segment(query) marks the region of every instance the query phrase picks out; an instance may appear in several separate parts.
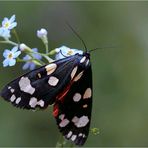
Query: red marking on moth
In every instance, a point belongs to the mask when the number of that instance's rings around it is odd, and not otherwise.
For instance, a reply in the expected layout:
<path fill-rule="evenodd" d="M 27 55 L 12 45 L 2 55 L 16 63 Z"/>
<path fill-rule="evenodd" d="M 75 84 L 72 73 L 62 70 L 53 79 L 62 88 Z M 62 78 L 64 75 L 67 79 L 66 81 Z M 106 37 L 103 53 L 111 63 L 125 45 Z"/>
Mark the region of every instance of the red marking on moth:
<path fill-rule="evenodd" d="M 56 117 L 57 117 L 59 113 L 59 109 L 58 105 L 54 105 L 53 116 Z"/>
<path fill-rule="evenodd" d="M 70 89 L 73 82 L 71 81 L 67 87 L 63 90 L 64 91 L 60 93 L 56 98 L 61 101 L 65 100 L 64 99 L 64 98 Z"/>

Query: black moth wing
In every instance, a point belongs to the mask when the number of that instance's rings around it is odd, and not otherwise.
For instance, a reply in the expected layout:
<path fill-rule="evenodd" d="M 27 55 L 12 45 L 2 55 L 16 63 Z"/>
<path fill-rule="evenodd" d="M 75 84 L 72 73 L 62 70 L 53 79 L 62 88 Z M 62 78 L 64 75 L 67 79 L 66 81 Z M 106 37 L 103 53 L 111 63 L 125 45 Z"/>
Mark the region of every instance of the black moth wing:
<path fill-rule="evenodd" d="M 55 61 L 54 62 L 31 71 L 25 74 L 14 80 L 8 84 L 4 87 L 0 94 L 5 100 L 10 102 L 15 106 L 20 108 L 29 109 L 34 109 L 37 107 L 42 108 L 46 108 L 49 104 L 53 104 L 57 95 L 68 85 L 71 80 L 71 76 L 70 74 L 73 69 L 76 64 L 77 66 L 77 55 L 74 55 L 69 57 Z"/>
<path fill-rule="evenodd" d="M 61 133 L 63 134 L 66 139 L 70 140 L 75 143 L 75 144 L 80 146 L 84 144 L 88 136 L 91 118 L 92 104 L 92 72 L 90 63 L 88 64 L 88 59 L 83 63 L 88 65 L 85 67 L 81 68 L 81 63 L 79 63 L 78 68 L 78 72 L 69 86 L 63 93 L 62 96 L 59 96 L 56 101 L 54 105 L 54 108 L 53 113 L 56 119 L 56 121 Z"/>

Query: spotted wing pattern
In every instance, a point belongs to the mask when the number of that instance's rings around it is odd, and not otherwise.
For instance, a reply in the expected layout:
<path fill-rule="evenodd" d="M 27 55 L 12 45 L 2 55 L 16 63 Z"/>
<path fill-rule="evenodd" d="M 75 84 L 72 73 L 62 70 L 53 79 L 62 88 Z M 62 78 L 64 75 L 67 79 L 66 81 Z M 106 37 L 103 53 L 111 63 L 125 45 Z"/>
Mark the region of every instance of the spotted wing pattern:
<path fill-rule="evenodd" d="M 90 65 L 85 69 L 84 69 L 76 75 L 69 85 L 64 91 L 61 96 L 58 97 L 54 105 L 53 115 L 55 116 L 57 124 L 59 128 L 61 133 L 65 136 L 65 138 L 69 140 L 69 139 L 76 144 L 80 146 L 84 144 L 88 136 L 91 117 L 92 103 L 92 74 L 91 67 Z"/>
<path fill-rule="evenodd" d="M 46 108 L 49 104 L 53 104 L 55 100 L 56 95 L 62 91 L 65 87 L 67 85 L 68 85 L 72 78 L 71 73 L 75 65 L 77 65 L 77 57 L 79 56 L 71 56 L 57 61 L 45 66 L 43 66 L 24 75 L 14 80 L 5 86 L 1 92 L 1 96 L 7 101 L 11 102 L 14 106 L 27 109 L 34 109 L 37 107 L 42 108 Z"/>
<path fill-rule="evenodd" d="M 49 105 L 54 103 L 53 114 L 56 119 L 59 128 L 62 133 L 66 139 L 70 139 L 72 141 L 77 145 L 83 145 L 85 142 L 88 136 L 91 117 L 92 99 L 92 74 L 91 67 L 89 59 L 90 57 L 89 53 L 84 53 L 83 55 L 77 54 L 54 62 L 48 65 L 43 66 L 19 77 L 8 84 L 4 87 L 0 94 L 5 100 L 11 102 L 15 106 L 20 108 L 29 109 L 35 109 L 38 107 L 42 109 L 46 108 Z"/>

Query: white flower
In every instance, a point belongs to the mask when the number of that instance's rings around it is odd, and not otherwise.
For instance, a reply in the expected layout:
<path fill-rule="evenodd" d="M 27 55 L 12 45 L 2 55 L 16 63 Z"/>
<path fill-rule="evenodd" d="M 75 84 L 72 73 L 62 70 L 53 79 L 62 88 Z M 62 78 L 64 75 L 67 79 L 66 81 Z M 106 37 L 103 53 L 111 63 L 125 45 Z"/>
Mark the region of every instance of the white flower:
<path fill-rule="evenodd" d="M 11 16 L 11 18 L 9 19 L 6 17 L 4 18 L 2 22 L 2 26 L 3 28 L 11 30 L 12 29 L 17 26 L 17 22 L 15 22 L 15 15 Z"/>
<path fill-rule="evenodd" d="M 0 37 L 2 37 L 6 39 L 10 38 L 12 36 L 10 34 L 10 30 L 6 29 L 7 28 L 0 27 Z"/>
<path fill-rule="evenodd" d="M 37 30 L 37 35 L 39 38 L 43 38 L 47 36 L 47 32 L 48 33 L 46 29 L 42 28 L 43 29 Z"/>
<path fill-rule="evenodd" d="M 55 50 L 57 53 L 55 56 L 55 58 L 56 60 L 64 58 L 70 56 L 77 54 L 75 53 L 82 54 L 83 54 L 83 51 L 81 50 L 76 49 L 72 49 L 68 47 L 64 46 L 62 46 L 60 47 L 55 49 Z"/>

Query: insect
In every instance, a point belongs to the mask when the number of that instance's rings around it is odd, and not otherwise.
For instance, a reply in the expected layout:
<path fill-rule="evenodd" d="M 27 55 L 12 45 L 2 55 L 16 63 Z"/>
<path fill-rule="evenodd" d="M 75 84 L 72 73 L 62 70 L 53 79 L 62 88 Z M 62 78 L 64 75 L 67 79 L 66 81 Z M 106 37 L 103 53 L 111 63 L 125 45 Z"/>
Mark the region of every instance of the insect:
<path fill-rule="evenodd" d="M 55 118 L 60 131 L 66 139 L 70 140 L 77 145 L 82 146 L 85 142 L 88 136 L 91 118 L 92 102 L 92 73 L 90 59 L 90 53 L 86 50 L 83 54 L 77 54 L 58 60 L 34 70 L 31 71 L 19 77 L 6 85 L 3 89 L 0 94 L 6 101 L 10 102 L 15 106 L 19 108 L 35 110 L 36 108 L 45 109 L 50 105 L 53 104 L 53 115 Z"/>

